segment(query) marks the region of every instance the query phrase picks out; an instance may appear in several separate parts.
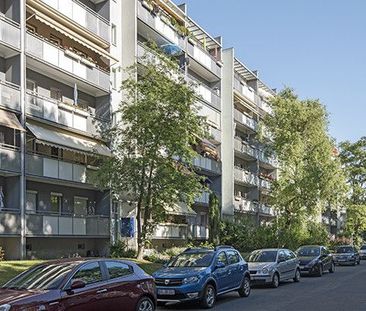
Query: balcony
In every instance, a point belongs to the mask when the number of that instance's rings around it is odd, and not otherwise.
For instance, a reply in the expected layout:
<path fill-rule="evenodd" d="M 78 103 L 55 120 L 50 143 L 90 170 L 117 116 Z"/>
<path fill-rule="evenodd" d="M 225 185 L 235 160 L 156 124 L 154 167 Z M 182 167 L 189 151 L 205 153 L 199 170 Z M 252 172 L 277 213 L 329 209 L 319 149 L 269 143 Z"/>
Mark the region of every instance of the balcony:
<path fill-rule="evenodd" d="M 192 45 L 193 44 L 188 44 L 188 54 L 196 61 L 205 68 L 207 69 L 216 76 L 216 77 L 221 78 L 221 67 L 217 64 L 217 60 L 212 56 L 202 47 L 198 44 Z"/>
<path fill-rule="evenodd" d="M 157 225 L 153 234 L 153 238 L 158 239 L 186 239 L 187 237 L 187 233 L 188 225 L 186 224 L 171 224 L 165 223 L 167 224 L 161 224 Z"/>
<path fill-rule="evenodd" d="M 43 73 L 51 75 L 64 83 L 74 87 L 75 83 L 75 78 L 79 80 L 78 86 L 86 92 L 96 96 L 104 95 L 109 92 L 110 80 L 109 73 L 101 69 L 86 59 L 82 58 L 69 50 L 67 50 L 48 42 L 41 37 L 28 33 L 27 32 L 26 41 L 26 51 L 27 55 L 32 57 L 41 61 L 41 64 L 36 64 L 31 59 L 27 62 L 30 64 L 30 68 Z M 48 66 L 43 66 L 44 64 Z"/>
<path fill-rule="evenodd" d="M 208 129 L 208 133 L 210 137 L 210 139 L 214 140 L 215 143 L 220 144 L 221 142 L 221 131 L 216 128 L 215 128 L 211 126 L 209 126 Z"/>
<path fill-rule="evenodd" d="M 3 81 L 0 80 L 0 99 L 1 97 L 0 106 L 1 106 L 11 110 L 20 111 L 20 88 L 19 86 L 9 82 Z"/>
<path fill-rule="evenodd" d="M 14 173 L 20 173 L 21 168 L 20 157 L 20 152 L 13 147 L 14 146 L 0 145 L 0 170 L 3 171 Z"/>
<path fill-rule="evenodd" d="M 217 93 L 216 91 L 210 88 L 193 77 L 193 76 L 189 75 L 187 77 L 188 81 L 193 82 L 195 85 L 195 89 L 197 93 L 203 100 L 211 105 L 217 109 L 221 111 L 221 98 Z"/>
<path fill-rule="evenodd" d="M 88 172 L 92 171 L 92 169 L 88 169 L 87 166 L 68 162 L 50 158 L 35 154 L 27 154 L 27 174 L 40 177 L 52 178 L 80 183 L 88 183 L 87 176 Z"/>
<path fill-rule="evenodd" d="M 239 212 L 247 212 L 256 213 L 258 209 L 258 204 L 248 200 L 239 196 L 235 196 L 234 201 L 235 210 Z"/>
<path fill-rule="evenodd" d="M 185 51 L 185 42 L 184 38 L 180 35 L 178 33 L 173 27 L 167 17 L 163 15 L 159 16 L 151 14 L 150 10 L 147 9 L 141 2 L 142 1 L 137 1 L 137 8 L 138 18 L 145 24 L 163 36 L 164 40 L 156 40 L 160 43 L 167 40 L 179 46 Z M 139 29 L 139 33 L 143 35 L 146 38 L 154 38 L 154 35 L 151 35 L 151 30 L 147 29 L 146 27 L 142 27 L 142 29 Z"/>
<path fill-rule="evenodd" d="M 194 158 L 193 163 L 193 165 L 199 168 L 208 172 L 219 175 L 221 174 L 221 163 L 218 162 L 212 159 L 201 156 L 196 157 L 198 158 Z"/>
<path fill-rule="evenodd" d="M 273 169 L 278 167 L 278 160 L 273 156 L 267 156 L 263 151 L 259 151 L 258 153 L 258 157 L 259 161 Z"/>
<path fill-rule="evenodd" d="M 203 191 L 201 195 L 200 195 L 195 198 L 195 203 L 197 204 L 201 204 L 208 205 L 209 203 L 209 199 L 210 193 L 207 191 Z"/>
<path fill-rule="evenodd" d="M 43 2 L 70 19 L 74 22 L 83 27 L 93 34 L 98 36 L 107 42 L 111 41 L 110 40 L 110 28 L 109 21 L 80 2 L 76 0 L 40 0 Z"/>
<path fill-rule="evenodd" d="M 0 213 L 0 236 L 3 235 L 19 235 L 20 233 L 20 211 L 18 210 L 14 210 L 8 209 L 10 210 L 1 210 Z"/>
<path fill-rule="evenodd" d="M 209 238 L 209 228 L 205 226 L 199 225 L 190 225 L 189 228 L 189 236 L 194 239 L 201 240 L 208 240 Z"/>
<path fill-rule="evenodd" d="M 260 204 L 259 207 L 259 213 L 263 215 L 270 216 L 276 216 L 276 213 L 274 209 L 264 204 Z"/>
<path fill-rule="evenodd" d="M 256 131 L 258 126 L 258 123 L 254 120 L 251 118 L 250 118 L 238 110 L 236 109 L 234 109 L 234 120 L 245 126 L 250 129 L 254 131 Z"/>
<path fill-rule="evenodd" d="M 262 179 L 260 179 L 260 187 L 266 189 L 266 190 L 270 190 L 272 186 L 272 183 L 270 181 Z"/>
<path fill-rule="evenodd" d="M 238 91 L 238 92 L 249 100 L 253 103 L 255 103 L 258 97 L 259 100 L 259 96 L 255 94 L 255 91 L 251 88 L 249 87 L 245 84 L 241 83 L 239 79 L 236 77 L 234 77 L 234 89 Z"/>
<path fill-rule="evenodd" d="M 1 53 L 6 57 L 10 57 L 15 55 L 17 51 L 20 50 L 20 28 L 19 24 L 8 18 L 4 16 L 0 15 L 0 49 Z"/>
<path fill-rule="evenodd" d="M 29 236 L 84 236 L 103 237 L 107 237 L 110 235 L 109 230 L 109 217 L 103 216 L 93 216 L 77 217 L 69 215 L 36 214 L 26 214 L 26 234 Z"/>
<path fill-rule="evenodd" d="M 244 143 L 240 140 L 236 138 L 234 140 L 234 149 L 240 153 L 244 154 L 247 156 L 248 156 L 253 159 L 256 159 L 258 155 L 257 150 L 250 146 Z"/>
<path fill-rule="evenodd" d="M 235 167 L 234 170 L 234 180 L 240 183 L 251 186 L 258 186 L 258 177 L 252 173 L 248 171 L 242 169 L 238 167 Z"/>
<path fill-rule="evenodd" d="M 87 133 L 92 136 L 100 136 L 100 129 L 104 128 L 108 125 L 108 121 L 99 119 L 92 115 L 87 111 L 81 109 L 76 106 L 72 106 L 38 94 L 28 92 L 26 95 L 26 113 L 32 116 L 44 119 L 48 121 L 54 122 L 73 129 Z"/>

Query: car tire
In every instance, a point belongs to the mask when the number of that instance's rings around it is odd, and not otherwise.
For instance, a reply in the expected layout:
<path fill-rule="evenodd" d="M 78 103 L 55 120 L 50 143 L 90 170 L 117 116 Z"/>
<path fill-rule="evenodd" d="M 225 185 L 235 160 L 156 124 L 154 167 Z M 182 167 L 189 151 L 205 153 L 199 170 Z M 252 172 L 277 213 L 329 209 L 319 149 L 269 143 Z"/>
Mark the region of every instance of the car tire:
<path fill-rule="evenodd" d="M 322 277 L 323 273 L 323 266 L 320 264 L 318 267 L 318 271 L 317 275 L 318 277 Z"/>
<path fill-rule="evenodd" d="M 154 311 L 155 309 L 155 305 L 152 300 L 148 297 L 144 297 L 139 300 L 139 301 L 136 308 L 136 311 Z"/>
<path fill-rule="evenodd" d="M 277 288 L 279 286 L 280 280 L 279 274 L 277 272 L 275 273 L 274 274 L 272 278 L 271 287 L 273 288 Z"/>
<path fill-rule="evenodd" d="M 335 266 L 334 262 L 332 262 L 330 268 L 329 269 L 329 273 L 334 273 L 335 271 Z"/>
<path fill-rule="evenodd" d="M 249 296 L 251 291 L 250 278 L 247 276 L 245 276 L 241 286 L 239 290 L 238 291 L 240 297 L 247 297 Z"/>
<path fill-rule="evenodd" d="M 300 282 L 301 274 L 300 270 L 298 269 L 296 269 L 295 276 L 293 279 L 294 282 Z"/>
<path fill-rule="evenodd" d="M 360 265 L 360 259 L 358 259 L 357 264 Z"/>
<path fill-rule="evenodd" d="M 205 288 L 203 294 L 203 296 L 201 300 L 201 306 L 204 308 L 208 309 L 213 307 L 216 301 L 216 291 L 214 286 L 210 284 L 207 284 Z"/>
<path fill-rule="evenodd" d="M 357 263 L 356 258 L 352 264 L 352 266 L 356 266 Z"/>

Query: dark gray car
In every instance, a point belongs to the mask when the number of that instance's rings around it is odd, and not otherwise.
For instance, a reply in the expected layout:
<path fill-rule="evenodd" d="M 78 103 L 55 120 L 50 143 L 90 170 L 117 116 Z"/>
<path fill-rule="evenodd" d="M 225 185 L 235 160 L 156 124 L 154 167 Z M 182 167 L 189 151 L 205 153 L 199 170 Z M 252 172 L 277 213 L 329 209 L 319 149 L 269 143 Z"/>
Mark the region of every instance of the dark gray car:
<path fill-rule="evenodd" d="M 334 259 L 334 263 L 340 265 L 353 265 L 360 264 L 360 256 L 358 252 L 354 246 L 350 245 L 344 245 L 342 246 L 338 246 L 335 251 L 335 254 L 333 255 Z"/>

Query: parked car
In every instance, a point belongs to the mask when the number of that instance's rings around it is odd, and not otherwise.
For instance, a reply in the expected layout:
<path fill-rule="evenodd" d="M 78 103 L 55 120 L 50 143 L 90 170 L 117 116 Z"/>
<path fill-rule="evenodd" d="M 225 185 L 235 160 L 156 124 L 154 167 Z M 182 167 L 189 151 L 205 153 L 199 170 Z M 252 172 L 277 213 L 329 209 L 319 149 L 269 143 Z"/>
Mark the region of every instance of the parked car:
<path fill-rule="evenodd" d="M 338 246 L 335 250 L 335 254 L 333 255 L 335 264 L 341 265 L 345 265 L 349 264 L 353 265 L 360 264 L 360 256 L 358 252 L 354 246 L 350 245 L 344 245 L 342 246 Z"/>
<path fill-rule="evenodd" d="M 273 288 L 277 288 L 281 281 L 289 280 L 293 279 L 296 283 L 300 281 L 300 272 L 299 261 L 296 255 L 291 251 L 287 249 L 259 249 L 261 250 L 256 250 L 251 253 L 248 258 L 248 262 L 251 278 L 253 284 L 271 285 Z"/>
<path fill-rule="evenodd" d="M 238 251 L 229 246 L 219 246 L 213 249 L 203 248 L 189 248 L 174 258 L 164 267 L 153 274 L 157 288 L 157 293 L 158 303 L 162 305 L 169 302 L 199 301 L 204 308 L 213 308 L 217 296 L 232 291 L 237 291 L 241 297 L 248 297 L 250 293 L 250 276 L 247 264 Z"/>
<path fill-rule="evenodd" d="M 359 252 L 360 258 L 362 260 L 366 259 L 366 244 L 365 244 L 363 245 L 362 245 Z"/>
<path fill-rule="evenodd" d="M 297 255 L 300 261 L 300 270 L 302 275 L 316 275 L 320 277 L 322 276 L 324 271 L 328 270 L 331 274 L 335 272 L 335 265 L 333 257 L 329 251 L 325 246 L 313 245 L 307 246 L 301 246 L 296 252 Z"/>
<path fill-rule="evenodd" d="M 154 310 L 156 306 L 156 290 L 153 278 L 132 262 L 108 259 L 99 259 L 85 260 L 81 258 L 46 262 L 33 267 L 14 278 L 0 288 L 0 311 L 35 310 L 71 310 L 80 311 L 84 310 L 93 311 L 102 310 L 115 311 L 119 310 L 130 311 Z"/>

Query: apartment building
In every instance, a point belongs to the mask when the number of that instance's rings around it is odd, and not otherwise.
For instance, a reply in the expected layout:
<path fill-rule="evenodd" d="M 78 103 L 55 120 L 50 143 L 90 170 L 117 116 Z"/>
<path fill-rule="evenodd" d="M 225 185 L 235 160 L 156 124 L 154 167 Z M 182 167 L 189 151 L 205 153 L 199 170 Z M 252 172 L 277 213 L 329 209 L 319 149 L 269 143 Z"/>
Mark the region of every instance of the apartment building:
<path fill-rule="evenodd" d="M 265 153 L 265 143 L 258 141 L 259 123 L 268 113 L 272 113 L 267 101 L 275 95 L 275 91 L 271 89 L 259 79 L 257 72 L 252 71 L 235 56 L 235 52 L 232 48 L 223 50 L 224 69 L 223 67 L 222 99 L 224 108 L 222 113 L 222 213 L 224 217 L 241 219 L 245 218 L 259 224 L 271 221 L 275 216 L 274 210 L 269 205 L 271 182 L 277 178 L 277 168 L 278 164 L 276 158 Z M 264 131 L 264 138 L 269 140 L 270 136 Z"/>
<path fill-rule="evenodd" d="M 58 257 L 74 255 L 105 255 L 110 238 L 111 208 L 111 197 L 109 191 L 100 191 L 94 188 L 89 179 L 89 173 L 96 170 L 96 156 L 110 156 L 110 150 L 99 134 L 99 128 L 106 126 L 111 120 L 112 93 L 110 88 L 111 66 L 117 63 L 118 58 L 111 54 L 111 12 L 117 4 L 113 1 L 41 0 L 8 0 L 0 2 L 0 85 L 1 89 L 0 116 L 0 244 L 5 249 L 6 258 Z"/>

